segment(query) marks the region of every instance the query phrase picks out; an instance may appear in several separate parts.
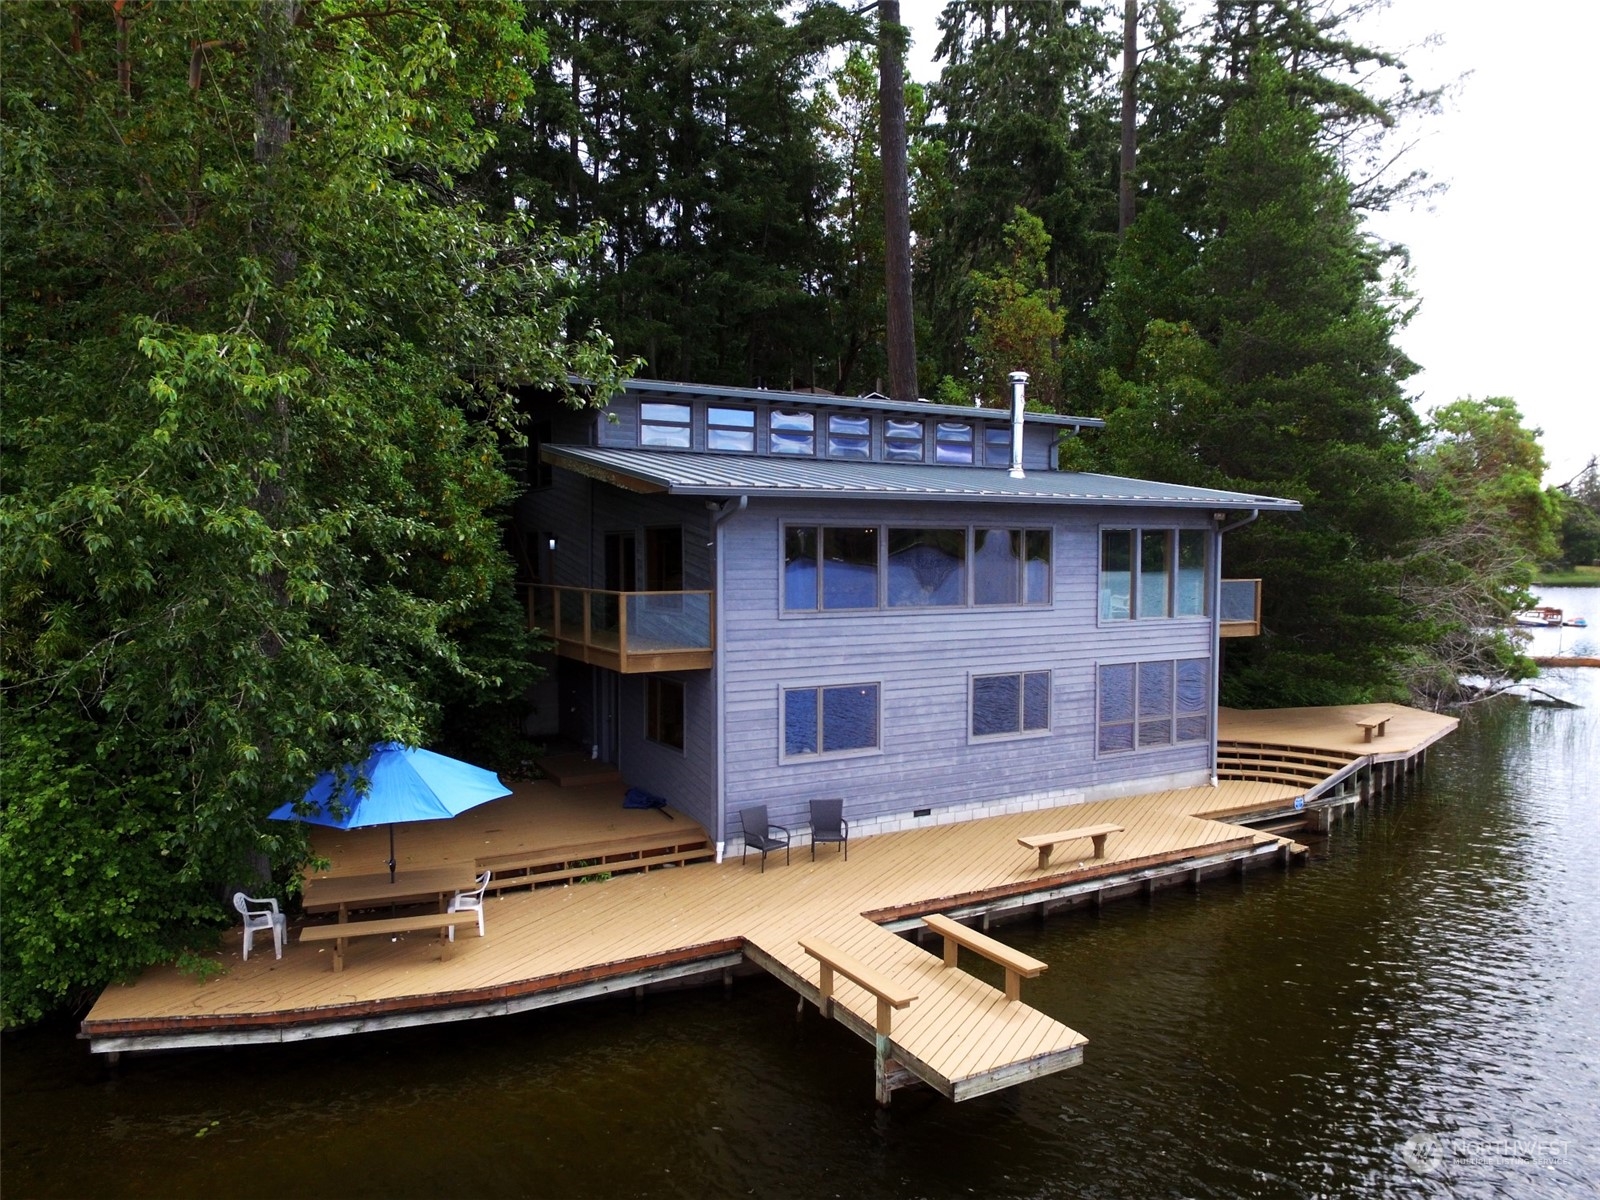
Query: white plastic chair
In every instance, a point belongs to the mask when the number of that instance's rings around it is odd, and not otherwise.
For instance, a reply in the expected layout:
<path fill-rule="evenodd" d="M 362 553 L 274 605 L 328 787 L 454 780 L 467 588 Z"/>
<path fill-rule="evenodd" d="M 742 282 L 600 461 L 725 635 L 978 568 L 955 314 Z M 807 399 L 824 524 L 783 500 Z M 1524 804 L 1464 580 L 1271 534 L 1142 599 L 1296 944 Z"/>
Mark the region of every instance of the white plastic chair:
<path fill-rule="evenodd" d="M 281 959 L 283 942 L 286 935 L 286 918 L 279 910 L 277 899 L 270 898 L 254 898 L 237 891 L 233 898 L 234 906 L 244 919 L 243 944 L 243 959 L 247 961 L 252 948 L 254 934 L 259 930 L 271 930 L 273 938 L 276 958 Z"/>
<path fill-rule="evenodd" d="M 464 912 L 476 912 L 479 936 L 485 936 L 484 915 L 484 901 L 486 888 L 491 877 L 492 871 L 485 871 L 477 880 L 477 885 L 475 890 L 455 893 L 447 908 L 447 913 Z M 449 940 L 453 941 L 455 930 L 453 926 L 448 931 Z"/>

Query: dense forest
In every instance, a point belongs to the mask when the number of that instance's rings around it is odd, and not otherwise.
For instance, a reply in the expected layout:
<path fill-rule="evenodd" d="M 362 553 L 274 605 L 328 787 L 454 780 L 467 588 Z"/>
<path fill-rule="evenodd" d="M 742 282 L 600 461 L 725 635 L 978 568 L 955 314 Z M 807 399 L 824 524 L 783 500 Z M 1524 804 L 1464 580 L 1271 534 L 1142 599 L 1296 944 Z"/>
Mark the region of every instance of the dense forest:
<path fill-rule="evenodd" d="M 951 3 L 940 16 L 937 81 L 891 89 L 906 42 L 893 4 L 554 0 L 263 0 L 259 3 L 20 0 L 0 7 L 4 402 L 0 628 L 4 1022 L 27 1022 L 120 976 L 204 944 L 228 886 L 305 860 L 302 827 L 264 819 L 328 763 L 359 760 L 373 741 L 430 743 L 507 766 L 536 636 L 523 631 L 500 534 L 519 388 L 595 382 L 574 404 L 600 401 L 630 372 L 678 380 L 860 393 L 890 389 L 890 343 L 904 335 L 922 397 L 997 403 L 1007 371 L 1029 370 L 1034 404 L 1107 420 L 1103 434 L 1063 448 L 1072 466 L 1295 497 L 1305 512 L 1230 535 L 1227 572 L 1264 578 L 1265 634 L 1229 648 L 1222 685 L 1228 704 L 1310 704 L 1393 698 L 1448 703 L 1464 671 L 1507 679 L 1530 669 L 1502 628 L 1541 560 L 1600 553 L 1593 472 L 1565 492 L 1544 488 L 1540 446 L 1509 398 L 1468 399 L 1417 414 L 1396 337 L 1414 308 L 1402 248 L 1372 237 L 1365 218 L 1433 186 L 1395 133 L 1439 104 L 1394 55 L 1353 36 L 1365 0 Z M 895 327 L 896 194 L 908 195 L 911 319 Z M 906 178 L 884 171 L 903 135 Z"/>

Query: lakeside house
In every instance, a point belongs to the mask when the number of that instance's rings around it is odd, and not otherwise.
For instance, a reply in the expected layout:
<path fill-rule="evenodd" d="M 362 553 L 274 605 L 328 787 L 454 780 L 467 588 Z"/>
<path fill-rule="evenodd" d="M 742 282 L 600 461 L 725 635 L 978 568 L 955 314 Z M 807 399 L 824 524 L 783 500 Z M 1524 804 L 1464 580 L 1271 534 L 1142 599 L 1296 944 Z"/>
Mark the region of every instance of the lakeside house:
<path fill-rule="evenodd" d="M 513 505 L 532 622 L 552 636 L 555 656 L 530 732 L 575 745 L 713 832 L 720 855 L 739 849 L 741 809 L 760 803 L 804 843 L 810 800 L 842 796 L 854 836 L 1212 782 L 1215 776 L 1220 638 L 1258 632 L 1259 582 L 1222 579 L 1223 537 L 1260 514 L 1298 511 L 1296 501 L 1058 469 L 1058 442 L 1101 421 L 1021 411 L 1022 376 L 1015 376 L 1012 411 L 635 379 L 603 409 L 579 412 L 534 399 L 525 491 Z"/>

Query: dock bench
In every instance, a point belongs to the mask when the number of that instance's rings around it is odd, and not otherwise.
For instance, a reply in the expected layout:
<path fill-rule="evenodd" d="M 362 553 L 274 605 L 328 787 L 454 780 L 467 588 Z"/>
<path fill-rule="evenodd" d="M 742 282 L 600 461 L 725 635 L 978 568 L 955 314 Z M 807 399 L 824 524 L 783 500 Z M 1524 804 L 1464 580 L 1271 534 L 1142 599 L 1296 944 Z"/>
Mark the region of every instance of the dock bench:
<path fill-rule="evenodd" d="M 446 935 L 458 924 L 477 924 L 477 912 L 441 913 L 305 926 L 300 935 L 301 942 L 334 941 L 334 971 L 343 971 L 346 944 L 350 939 L 365 936 L 391 935 L 438 930 L 441 942 L 441 960 L 449 958 L 453 944 Z"/>
<path fill-rule="evenodd" d="M 1384 736 L 1387 723 L 1392 719 L 1388 716 L 1357 719 L 1356 723 L 1364 732 L 1364 742 L 1371 743 L 1375 738 L 1380 738 Z"/>
<path fill-rule="evenodd" d="M 1105 842 L 1109 834 L 1125 832 L 1123 827 L 1114 823 L 1080 827 L 1051 833 L 1018 837 L 1018 845 L 1038 851 L 1038 869 L 1044 869 L 1049 865 L 1053 850 L 1059 844 L 1081 839 L 1090 839 L 1093 843 L 1093 857 L 1100 858 L 1104 856 Z"/>
<path fill-rule="evenodd" d="M 959 948 L 965 947 L 1002 966 L 1005 971 L 1005 992 L 1008 1003 L 1020 1001 L 1021 978 L 1035 978 L 1047 969 L 1048 964 L 1018 951 L 981 932 L 970 929 L 951 919 L 937 914 L 931 914 L 923 918 L 926 927 L 942 936 L 944 940 L 944 963 L 947 968 L 957 968 Z"/>
<path fill-rule="evenodd" d="M 823 939 L 810 937 L 798 939 L 799 944 L 806 953 L 817 960 L 821 967 L 818 1006 L 824 1016 L 831 1016 L 835 971 L 873 995 L 877 1002 L 875 1030 L 880 1038 L 890 1037 L 893 1010 L 908 1007 L 918 996 L 873 967 L 869 966 Z"/>

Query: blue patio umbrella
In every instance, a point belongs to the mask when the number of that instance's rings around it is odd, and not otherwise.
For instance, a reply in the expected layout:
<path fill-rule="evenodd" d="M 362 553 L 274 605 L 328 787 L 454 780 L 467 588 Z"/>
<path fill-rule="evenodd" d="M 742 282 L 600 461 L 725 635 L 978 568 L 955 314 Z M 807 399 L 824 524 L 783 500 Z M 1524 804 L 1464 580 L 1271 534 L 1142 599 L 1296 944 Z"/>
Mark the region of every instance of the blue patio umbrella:
<path fill-rule="evenodd" d="M 430 751 L 390 742 L 377 745 L 364 762 L 320 774 L 299 803 L 310 807 L 308 812 L 297 811 L 295 802 L 284 804 L 269 814 L 272 819 L 299 820 L 342 829 L 389 825 L 390 852 L 388 863 L 392 883 L 395 877 L 394 822 L 447 819 L 487 801 L 511 794 L 494 772 Z M 356 790 L 357 778 L 368 780 L 365 793 Z"/>

